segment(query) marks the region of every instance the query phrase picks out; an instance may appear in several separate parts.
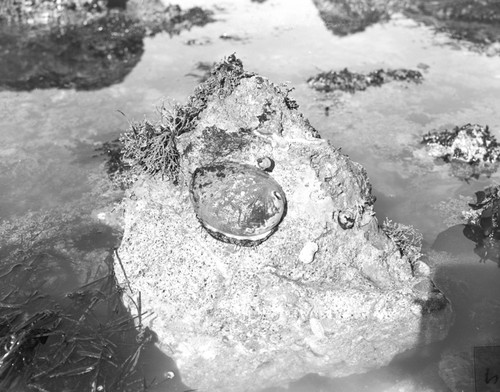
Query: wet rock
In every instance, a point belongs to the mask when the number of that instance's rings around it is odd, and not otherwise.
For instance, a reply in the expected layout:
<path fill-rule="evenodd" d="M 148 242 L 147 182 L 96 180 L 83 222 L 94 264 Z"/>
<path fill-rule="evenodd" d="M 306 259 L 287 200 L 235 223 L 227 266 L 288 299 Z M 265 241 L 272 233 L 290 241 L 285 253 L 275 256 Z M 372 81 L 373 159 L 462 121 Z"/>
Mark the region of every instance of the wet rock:
<path fill-rule="evenodd" d="M 463 212 L 467 219 L 467 223 L 464 228 L 463 232 L 465 236 L 476 243 L 474 251 L 480 257 L 479 261 L 482 262 L 489 260 L 496 262 L 500 267 L 500 186 L 487 187 L 484 191 L 479 191 L 475 193 L 477 199 L 476 203 L 470 203 L 471 210 Z"/>
<path fill-rule="evenodd" d="M 449 130 L 430 132 L 423 136 L 422 143 L 426 145 L 429 155 L 442 159 L 446 162 L 453 164 L 452 171 L 455 175 L 462 179 L 477 178 L 481 173 L 490 174 L 497 169 L 500 152 L 500 146 L 488 128 L 477 124 L 468 124 Z"/>
<path fill-rule="evenodd" d="M 378 86 L 393 81 L 404 81 L 418 83 L 422 81 L 423 77 L 420 71 L 404 69 L 386 70 L 380 69 L 366 74 L 356 73 L 345 69 L 341 71 L 334 71 L 322 72 L 315 76 L 308 79 L 308 85 L 318 91 L 329 92 L 338 90 L 352 93 L 365 90 L 369 87 L 374 86 Z"/>
<path fill-rule="evenodd" d="M 166 7 L 159 2 L 142 2 L 133 0 L 128 2 L 78 1 L 65 2 L 55 1 L 9 2 L 0 6 L 0 89 L 23 91 L 38 88 L 71 88 L 88 90 L 105 87 L 122 81 L 139 61 L 144 50 L 143 40 L 145 36 L 164 31 L 172 35 L 196 25 L 201 26 L 212 21 L 210 13 L 198 7 L 185 10 L 173 5 Z"/>
<path fill-rule="evenodd" d="M 180 163 L 178 184 L 161 180 L 160 176 L 142 178 L 129 190 L 130 197 L 125 199 L 125 233 L 119 252 L 121 262 L 114 265 L 127 303 L 134 312 L 137 295 L 141 294 L 141 309 L 153 315 L 141 321 L 157 333 L 160 346 L 174 358 L 186 384 L 199 390 L 248 391 L 285 384 L 313 372 L 334 378 L 364 371 L 388 364 L 396 354 L 446 336 L 452 317 L 450 304 L 430 282 L 429 291 L 413 288 L 422 278 L 414 277 L 409 259 L 377 225 L 373 209 L 374 198 L 364 169 L 319 135 L 292 105 L 287 91 L 260 76 L 236 70 L 241 75 L 223 95 L 217 89 L 205 99 L 194 128 L 177 136 Z M 201 228 L 190 200 L 189 183 L 195 170 L 221 160 L 254 166 L 264 155 L 275 162 L 272 176 L 287 196 L 287 212 L 274 234 L 254 248 L 235 247 L 210 236 Z M 318 247 L 313 262 L 306 263 L 300 260 L 301 251 L 310 240 Z M 344 230 L 336 217 L 347 210 L 353 226 Z M 219 68 L 206 84 L 213 85 L 228 70 Z M 230 140 L 221 145 L 213 140 Z"/>

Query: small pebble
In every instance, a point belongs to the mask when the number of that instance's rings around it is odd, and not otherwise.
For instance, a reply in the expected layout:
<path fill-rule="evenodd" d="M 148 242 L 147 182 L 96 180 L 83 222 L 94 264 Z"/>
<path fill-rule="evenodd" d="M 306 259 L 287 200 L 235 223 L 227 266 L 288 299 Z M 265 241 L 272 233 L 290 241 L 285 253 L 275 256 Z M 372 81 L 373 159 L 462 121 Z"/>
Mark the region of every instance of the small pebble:
<path fill-rule="evenodd" d="M 431 273 L 431 269 L 430 268 L 425 262 L 419 260 L 417 261 L 416 261 L 413 267 L 413 270 L 414 276 L 428 277 Z"/>
<path fill-rule="evenodd" d="M 175 373 L 172 371 L 168 371 L 167 373 L 166 371 L 165 378 L 168 379 L 173 379 L 175 377 Z"/>
<path fill-rule="evenodd" d="M 311 263 L 314 259 L 314 257 L 319 248 L 317 244 L 313 242 L 309 241 L 304 245 L 299 255 L 299 260 L 304 263 L 306 264 Z"/>

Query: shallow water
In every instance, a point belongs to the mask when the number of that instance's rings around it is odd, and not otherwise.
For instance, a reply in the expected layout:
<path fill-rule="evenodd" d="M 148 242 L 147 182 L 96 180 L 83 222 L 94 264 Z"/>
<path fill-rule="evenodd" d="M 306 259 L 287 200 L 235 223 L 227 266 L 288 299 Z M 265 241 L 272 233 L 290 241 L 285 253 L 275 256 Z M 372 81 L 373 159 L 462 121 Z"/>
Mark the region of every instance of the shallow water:
<path fill-rule="evenodd" d="M 1 257 L 8 258 L 24 230 L 41 227 L 45 242 L 41 245 L 58 248 L 61 266 L 52 273 L 39 275 L 47 292 L 61 288 L 61 280 L 76 285 L 98 275 L 107 251 L 118 244 L 120 233 L 112 208 L 122 194 L 112 188 L 106 177 L 104 159 L 96 150 L 104 141 L 113 140 L 128 127 L 127 121 L 154 117 L 156 109 L 166 98 L 184 102 L 204 72 L 196 67 L 201 63 L 213 63 L 234 52 L 243 61 L 245 69 L 261 74 L 276 83 L 285 83 L 294 88 L 291 95 L 298 103 L 303 114 L 321 134 L 366 168 L 377 199 L 375 206 L 380 223 L 387 217 L 418 229 L 424 235 L 424 251 L 435 271 L 437 284 L 452 301 L 457 314 L 457 320 L 445 342 L 396 359 L 388 368 L 332 381 L 313 374 L 290 387 L 294 391 L 448 391 L 438 374 L 438 363 L 443 352 L 451 349 L 470 350 L 476 345 L 500 345 L 499 327 L 500 269 L 493 260 L 480 263 L 472 242 L 455 225 L 453 210 L 438 206 L 451 198 L 472 197 L 476 191 L 499 182 L 499 173 L 466 182 L 451 175 L 450 168 L 427 157 L 419 143 L 424 132 L 470 123 L 489 125 L 493 135 L 500 139 L 500 56 L 492 57 L 466 49 L 445 35 L 398 14 L 388 21 L 370 26 L 365 31 L 342 37 L 334 36 L 325 26 L 311 0 L 270 0 L 260 3 L 247 0 L 205 1 L 179 1 L 182 7 L 200 5 L 214 10 L 217 21 L 172 37 L 166 34 L 145 38 L 142 58 L 121 83 L 93 91 L 77 91 L 70 89 L 49 89 L 26 92 L 0 91 L 0 211 Z M 320 71 L 345 69 L 366 72 L 380 68 L 421 68 L 424 76 L 423 84 L 392 83 L 353 94 L 343 93 L 326 95 L 308 88 L 306 80 Z M 152 353 L 144 361 L 154 362 Z M 201 44 L 187 45 L 192 39 Z"/>

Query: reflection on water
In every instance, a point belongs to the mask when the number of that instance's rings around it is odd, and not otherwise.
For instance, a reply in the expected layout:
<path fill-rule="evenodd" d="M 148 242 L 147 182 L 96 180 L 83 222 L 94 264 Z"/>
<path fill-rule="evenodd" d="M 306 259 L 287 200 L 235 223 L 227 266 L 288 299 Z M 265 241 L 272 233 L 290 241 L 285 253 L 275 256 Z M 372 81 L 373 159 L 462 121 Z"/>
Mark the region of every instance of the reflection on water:
<path fill-rule="evenodd" d="M 203 77 L 205 66 L 235 52 L 249 70 L 294 87 L 293 97 L 316 129 L 366 168 L 378 198 L 375 205 L 380 223 L 386 218 L 416 227 L 424 235 L 424 252 L 434 271 L 436 283 L 453 302 L 457 321 L 446 341 L 396 359 L 389 367 L 332 381 L 314 374 L 289 387 L 293 391 L 447 391 L 447 385 L 460 385 L 448 372 L 474 345 L 499 342 L 499 277 L 497 241 L 476 228 L 469 228 L 464 237 L 464 226 L 451 227 L 439 206 L 481 190 L 500 181 L 498 172 L 466 183 L 451 176 L 447 165 L 439 165 L 420 147 L 421 136 L 430 130 L 470 123 L 488 124 L 494 136 L 500 137 L 500 58 L 466 50 L 446 34 L 437 33 L 414 19 L 429 23 L 442 15 L 460 15 L 457 9 L 472 2 L 446 2 L 448 11 L 430 15 L 426 7 L 437 6 L 440 2 L 413 2 L 426 5 L 405 11 L 413 20 L 388 8 L 354 8 L 350 2 L 323 2 L 306 0 L 232 1 L 182 1 L 183 10 L 199 5 L 212 9 L 216 22 L 182 31 L 178 36 L 135 34 L 134 30 L 115 38 L 106 27 L 103 32 L 104 41 L 89 41 L 86 34 L 74 32 L 71 49 L 63 36 L 57 46 L 48 32 L 30 36 L 22 47 L 16 31 L 3 26 L 0 63 L 3 90 L 0 95 L 2 141 L 0 148 L 0 302 L 6 304 L 22 304 L 35 289 L 43 298 L 35 297 L 23 320 L 15 319 L 19 306 L 0 308 L 0 319 L 18 327 L 21 320 L 31 335 L 20 346 L 46 350 L 60 334 L 48 335 L 49 331 L 63 331 L 64 324 L 55 329 L 53 316 L 28 320 L 43 308 L 67 309 L 79 300 L 65 295 L 106 274 L 105 255 L 120 242 L 120 210 L 116 203 L 123 194 L 108 182 L 104 160 L 97 149 L 129 126 L 119 110 L 131 120 L 154 117 L 155 108 L 166 96 L 183 102 L 198 82 L 193 76 Z M 389 84 L 353 94 L 316 92 L 307 86 L 307 78 L 322 71 L 347 69 L 366 74 L 378 68 L 419 68 L 425 77 L 421 85 Z M 163 380 L 172 367 L 165 355 L 146 347 L 141 356 L 149 379 Z M 322 19 L 328 3 L 345 12 L 342 37 L 333 35 Z M 113 319 L 103 309 L 87 327 L 92 329 Z M 45 80 L 56 71 L 66 90 L 58 90 Z M 78 302 L 85 305 L 105 289 L 92 286 L 92 293 Z M 183 390 L 177 376 L 162 390 Z M 27 362 L 34 360 L 27 349 L 23 355 Z M 125 345 L 121 355 L 126 361 L 129 347 Z M 76 46 L 96 49 L 78 53 Z M 121 57 L 112 50 L 118 46 L 124 50 Z M 22 78 L 11 76 L 18 71 L 27 71 Z M 76 91 L 70 88 L 93 88 L 93 91 Z M 58 354 L 70 356 L 68 346 Z M 88 24 L 88 34 L 99 25 Z M 245 37 L 241 40 L 229 40 L 221 37 Z M 82 87 L 78 80 L 94 81 Z M 79 351 L 92 353 L 89 346 Z M 129 37 L 133 45 L 126 50 Z M 70 368 L 53 371 L 70 372 Z"/>
<path fill-rule="evenodd" d="M 178 6 L 164 7 L 159 1 L 153 1 L 143 4 L 133 0 L 127 4 L 127 0 L 114 0 L 106 3 L 98 1 L 80 3 L 57 4 L 50 2 L 35 2 L 21 5 L 9 2 L 0 5 L 0 66 L 2 70 L 0 77 L 0 88 L 22 91 L 38 88 L 52 88 L 98 89 L 121 82 L 140 60 L 144 50 L 144 37 L 165 31 L 172 35 L 195 26 L 202 26 L 213 21 L 211 13 L 198 7 L 194 7 L 185 11 Z"/>

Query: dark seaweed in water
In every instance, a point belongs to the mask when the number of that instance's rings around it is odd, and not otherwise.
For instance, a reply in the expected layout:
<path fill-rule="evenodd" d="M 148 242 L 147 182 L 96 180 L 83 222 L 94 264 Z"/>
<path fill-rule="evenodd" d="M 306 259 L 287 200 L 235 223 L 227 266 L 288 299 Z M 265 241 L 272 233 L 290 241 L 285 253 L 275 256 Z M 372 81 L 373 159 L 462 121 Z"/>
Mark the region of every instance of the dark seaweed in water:
<path fill-rule="evenodd" d="M 183 105 L 164 106 L 159 109 L 160 115 L 160 120 L 154 123 L 147 121 L 131 125 L 129 130 L 121 135 L 116 149 L 110 149 L 108 153 L 109 159 L 108 168 L 125 169 L 121 171 L 117 170 L 113 173 L 115 182 L 120 183 L 126 187 L 131 184 L 138 175 L 145 173 L 151 176 L 161 174 L 162 178 L 168 179 L 177 185 L 179 170 L 179 154 L 176 144 L 176 137 L 193 129 L 197 125 L 198 116 L 205 108 L 210 97 L 215 95 L 221 99 L 231 94 L 240 83 L 241 79 L 250 77 L 255 74 L 244 71 L 242 62 L 233 54 L 214 65 L 207 80 L 196 87 L 195 91 L 188 99 L 187 103 Z M 294 105 L 294 100 L 285 98 L 286 105 Z"/>
<path fill-rule="evenodd" d="M 497 263 L 500 268 L 500 185 L 486 188 L 484 191 L 479 191 L 475 193 L 476 197 L 476 203 L 469 203 L 473 213 L 464 229 L 464 235 L 468 238 L 476 242 L 475 253 L 480 256 L 480 262 L 484 262 L 488 259 Z"/>
<path fill-rule="evenodd" d="M 315 76 L 307 79 L 308 85 L 318 91 L 327 92 L 338 90 L 353 93 L 357 91 L 365 90 L 369 87 L 374 86 L 380 86 L 388 82 L 395 81 L 404 81 L 418 83 L 422 82 L 423 76 L 419 71 L 405 69 L 385 70 L 381 69 L 365 74 L 351 72 L 346 68 L 340 71 L 334 71 L 322 72 Z"/>
<path fill-rule="evenodd" d="M 147 328 L 142 327 L 140 304 L 138 300 L 139 311 L 138 328 L 121 301 L 121 291 L 117 288 L 112 267 L 111 254 L 107 261 L 109 273 L 64 295 L 40 295 L 37 291 L 27 292 L 19 280 L 26 280 L 31 271 L 26 267 L 11 268 L 1 275 L 2 285 L 0 289 L 0 390 L 51 391 L 59 390 L 78 391 L 147 391 L 153 384 L 145 381 L 140 364 L 141 353 L 154 343 L 155 335 Z M 171 380 L 178 370 L 174 368 L 164 376 L 171 383 L 178 380 Z M 168 388 L 175 385 L 163 385 Z"/>

